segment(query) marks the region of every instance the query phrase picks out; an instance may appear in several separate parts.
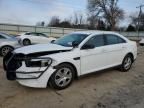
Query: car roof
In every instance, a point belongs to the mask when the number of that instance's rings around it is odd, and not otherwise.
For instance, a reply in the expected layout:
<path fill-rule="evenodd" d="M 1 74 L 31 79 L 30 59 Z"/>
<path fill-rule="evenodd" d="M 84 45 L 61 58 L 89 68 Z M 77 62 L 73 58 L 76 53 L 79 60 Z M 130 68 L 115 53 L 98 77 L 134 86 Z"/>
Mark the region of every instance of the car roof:
<path fill-rule="evenodd" d="M 78 31 L 73 33 L 86 34 L 90 35 L 95 34 L 108 34 L 106 33 L 111 34 L 119 34 L 117 32 L 109 31 L 104 31 L 94 30 L 91 30 L 87 31 Z"/>

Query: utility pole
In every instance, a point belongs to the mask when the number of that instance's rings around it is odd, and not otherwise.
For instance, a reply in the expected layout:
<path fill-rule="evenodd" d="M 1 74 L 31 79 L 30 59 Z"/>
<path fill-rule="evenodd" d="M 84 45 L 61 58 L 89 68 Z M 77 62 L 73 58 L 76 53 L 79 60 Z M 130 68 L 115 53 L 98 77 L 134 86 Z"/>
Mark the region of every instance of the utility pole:
<path fill-rule="evenodd" d="M 137 33 L 138 31 L 138 40 L 139 38 L 139 33 L 140 25 L 140 21 L 142 13 L 142 7 L 144 7 L 144 5 L 141 5 L 135 8 L 139 8 L 139 9 L 138 22 Z"/>

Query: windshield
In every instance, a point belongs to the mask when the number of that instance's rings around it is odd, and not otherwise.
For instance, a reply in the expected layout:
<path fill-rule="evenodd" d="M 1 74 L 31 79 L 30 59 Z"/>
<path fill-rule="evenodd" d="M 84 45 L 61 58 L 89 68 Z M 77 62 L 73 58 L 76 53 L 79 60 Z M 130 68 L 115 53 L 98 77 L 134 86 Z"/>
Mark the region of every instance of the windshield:
<path fill-rule="evenodd" d="M 68 47 L 72 47 L 72 42 L 74 42 L 74 41 L 78 43 L 78 45 L 89 35 L 87 34 L 71 34 L 67 35 L 55 41 L 54 44 L 56 44 Z"/>
<path fill-rule="evenodd" d="M 16 38 L 12 35 L 4 33 L 0 33 L 8 39 L 14 39 Z"/>

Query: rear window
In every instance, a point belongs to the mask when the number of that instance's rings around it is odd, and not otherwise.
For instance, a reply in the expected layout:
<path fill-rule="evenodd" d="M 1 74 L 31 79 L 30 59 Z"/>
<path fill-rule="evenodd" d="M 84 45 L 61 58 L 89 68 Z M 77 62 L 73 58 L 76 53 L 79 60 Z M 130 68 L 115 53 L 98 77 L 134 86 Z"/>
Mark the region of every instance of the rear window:
<path fill-rule="evenodd" d="M 122 43 L 126 43 L 126 41 L 120 37 L 116 35 L 113 35 L 109 34 L 104 36 L 106 36 L 106 44 L 109 45 L 118 44 Z"/>

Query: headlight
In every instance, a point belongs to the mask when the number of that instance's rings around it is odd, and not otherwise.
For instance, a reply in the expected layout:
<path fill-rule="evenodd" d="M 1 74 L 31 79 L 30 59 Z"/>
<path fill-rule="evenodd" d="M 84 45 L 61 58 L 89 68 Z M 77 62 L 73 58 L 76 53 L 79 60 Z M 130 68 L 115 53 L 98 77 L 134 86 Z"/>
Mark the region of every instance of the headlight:
<path fill-rule="evenodd" d="M 47 67 L 51 65 L 52 61 L 52 59 L 50 58 L 38 58 L 40 59 L 36 59 L 26 60 L 25 62 L 27 67 Z"/>

